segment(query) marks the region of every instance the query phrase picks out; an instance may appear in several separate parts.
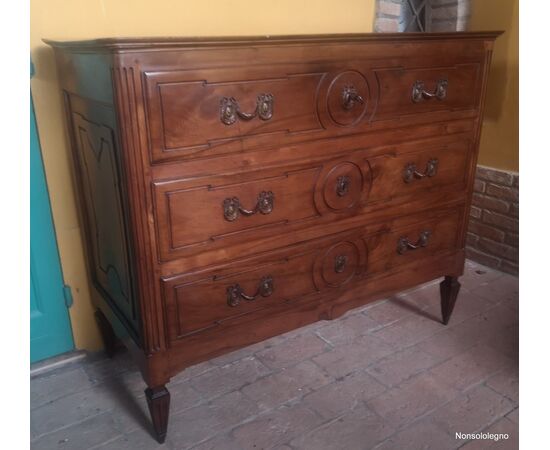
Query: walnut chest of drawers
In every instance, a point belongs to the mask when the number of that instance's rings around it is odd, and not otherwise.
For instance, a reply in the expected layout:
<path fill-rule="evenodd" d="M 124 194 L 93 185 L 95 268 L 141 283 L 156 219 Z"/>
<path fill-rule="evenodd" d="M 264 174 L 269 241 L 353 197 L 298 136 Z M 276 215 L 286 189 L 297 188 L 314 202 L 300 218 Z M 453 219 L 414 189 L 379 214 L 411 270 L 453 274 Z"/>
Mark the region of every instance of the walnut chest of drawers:
<path fill-rule="evenodd" d="M 76 42 L 52 42 L 63 92 L 87 239 L 90 276 L 101 297 L 96 315 L 108 352 L 112 352 L 116 337 L 122 338 L 137 358 L 147 386 L 146 393 L 156 435 L 161 442 L 166 434 L 170 396 L 165 386 L 173 375 L 191 365 L 315 321 L 333 319 L 350 309 L 441 276 L 442 322 L 448 323 L 460 286 L 456 278 L 463 273 L 465 239 L 491 51 L 497 33 L 343 35 L 325 36 L 191 39 L 106 39 Z"/>

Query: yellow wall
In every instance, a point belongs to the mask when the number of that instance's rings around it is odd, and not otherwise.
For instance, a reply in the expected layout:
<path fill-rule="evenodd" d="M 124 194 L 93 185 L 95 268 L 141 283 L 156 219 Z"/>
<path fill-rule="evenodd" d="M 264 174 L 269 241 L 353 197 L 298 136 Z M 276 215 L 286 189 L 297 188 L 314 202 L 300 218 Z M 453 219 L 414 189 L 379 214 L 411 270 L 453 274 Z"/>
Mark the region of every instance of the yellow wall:
<path fill-rule="evenodd" d="M 518 83 L 519 79 L 518 70 L 519 50 L 518 27 L 518 0 L 472 0 L 472 6 L 470 24 L 470 30 L 502 30 L 506 32 L 498 38 L 495 44 L 488 88 L 484 121 L 480 146 L 479 164 L 507 170 L 518 171 L 519 147 L 519 113 L 518 98 L 519 90 Z"/>
<path fill-rule="evenodd" d="M 91 295 L 97 295 L 90 287 L 86 273 L 82 237 L 77 214 L 70 167 L 70 155 L 64 129 L 62 101 L 57 80 L 52 51 L 41 42 L 42 38 L 65 40 L 122 36 L 169 36 L 295 34 L 366 32 L 372 31 L 375 0 L 193 0 L 31 0 L 31 51 L 36 73 L 31 84 L 60 253 L 65 282 L 73 287 L 74 304 L 70 311 L 76 347 L 96 351 L 101 345 L 93 317 Z"/>

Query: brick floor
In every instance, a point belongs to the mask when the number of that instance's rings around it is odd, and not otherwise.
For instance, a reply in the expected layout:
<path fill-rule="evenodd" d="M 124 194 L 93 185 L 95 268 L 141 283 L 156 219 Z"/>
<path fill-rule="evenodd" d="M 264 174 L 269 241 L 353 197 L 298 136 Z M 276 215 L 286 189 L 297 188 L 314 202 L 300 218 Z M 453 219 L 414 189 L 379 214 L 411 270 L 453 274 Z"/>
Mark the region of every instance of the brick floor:
<path fill-rule="evenodd" d="M 194 366 L 174 378 L 168 387 L 172 395 L 169 431 L 166 445 L 158 445 L 150 435 L 150 421 L 143 392 L 145 386 L 128 354 L 120 353 L 112 361 L 95 354 L 85 360 L 41 374 L 31 380 L 31 449 L 101 449 L 106 450 L 193 449 L 212 450 L 267 449 L 288 450 L 311 449 L 349 450 L 474 449 L 518 449 L 518 282 L 516 278 L 468 261 L 454 314 L 447 328 L 440 324 L 438 283 L 431 283 L 353 311 L 334 321 L 318 323 Z M 471 441 L 456 439 L 456 433 L 508 433 L 510 439 L 497 441 Z"/>

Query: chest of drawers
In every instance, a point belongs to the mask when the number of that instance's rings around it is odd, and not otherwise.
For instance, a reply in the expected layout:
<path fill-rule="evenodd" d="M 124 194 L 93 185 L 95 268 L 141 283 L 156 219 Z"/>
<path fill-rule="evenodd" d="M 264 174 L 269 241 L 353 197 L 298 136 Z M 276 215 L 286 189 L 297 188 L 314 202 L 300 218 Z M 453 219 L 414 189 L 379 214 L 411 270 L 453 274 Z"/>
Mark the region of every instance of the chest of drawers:
<path fill-rule="evenodd" d="M 65 104 L 88 252 L 90 277 L 101 296 L 96 315 L 109 353 L 118 336 L 136 356 L 147 385 L 146 394 L 157 438 L 165 440 L 170 397 L 166 385 L 172 376 L 191 365 L 315 321 L 335 318 L 352 308 L 441 276 L 442 322 L 448 323 L 460 288 L 457 278 L 463 271 L 465 237 L 481 123 L 481 117 L 493 42 L 498 33 L 348 35 L 252 38 L 172 39 L 109 39 L 75 42 L 47 42 L 54 47 Z"/>

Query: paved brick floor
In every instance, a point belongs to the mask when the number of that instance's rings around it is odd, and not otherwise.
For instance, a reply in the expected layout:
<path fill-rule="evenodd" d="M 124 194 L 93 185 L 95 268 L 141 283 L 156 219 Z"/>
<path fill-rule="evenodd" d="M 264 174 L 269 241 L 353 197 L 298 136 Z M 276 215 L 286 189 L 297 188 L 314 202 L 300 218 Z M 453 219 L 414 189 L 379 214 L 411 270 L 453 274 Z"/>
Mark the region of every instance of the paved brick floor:
<path fill-rule="evenodd" d="M 433 283 L 350 312 L 338 320 L 321 322 L 187 369 L 169 384 L 172 399 L 168 441 L 163 447 L 151 439 L 143 383 L 128 355 L 123 353 L 111 361 L 98 356 L 42 375 L 31 380 L 31 448 L 36 449 L 187 449 L 346 449 L 514 449 L 518 448 L 518 279 L 468 261 L 455 311 L 448 328 L 440 324 L 438 284 Z M 455 432 L 471 433 L 480 431 L 510 434 L 508 441 L 471 441 L 456 439 Z"/>

